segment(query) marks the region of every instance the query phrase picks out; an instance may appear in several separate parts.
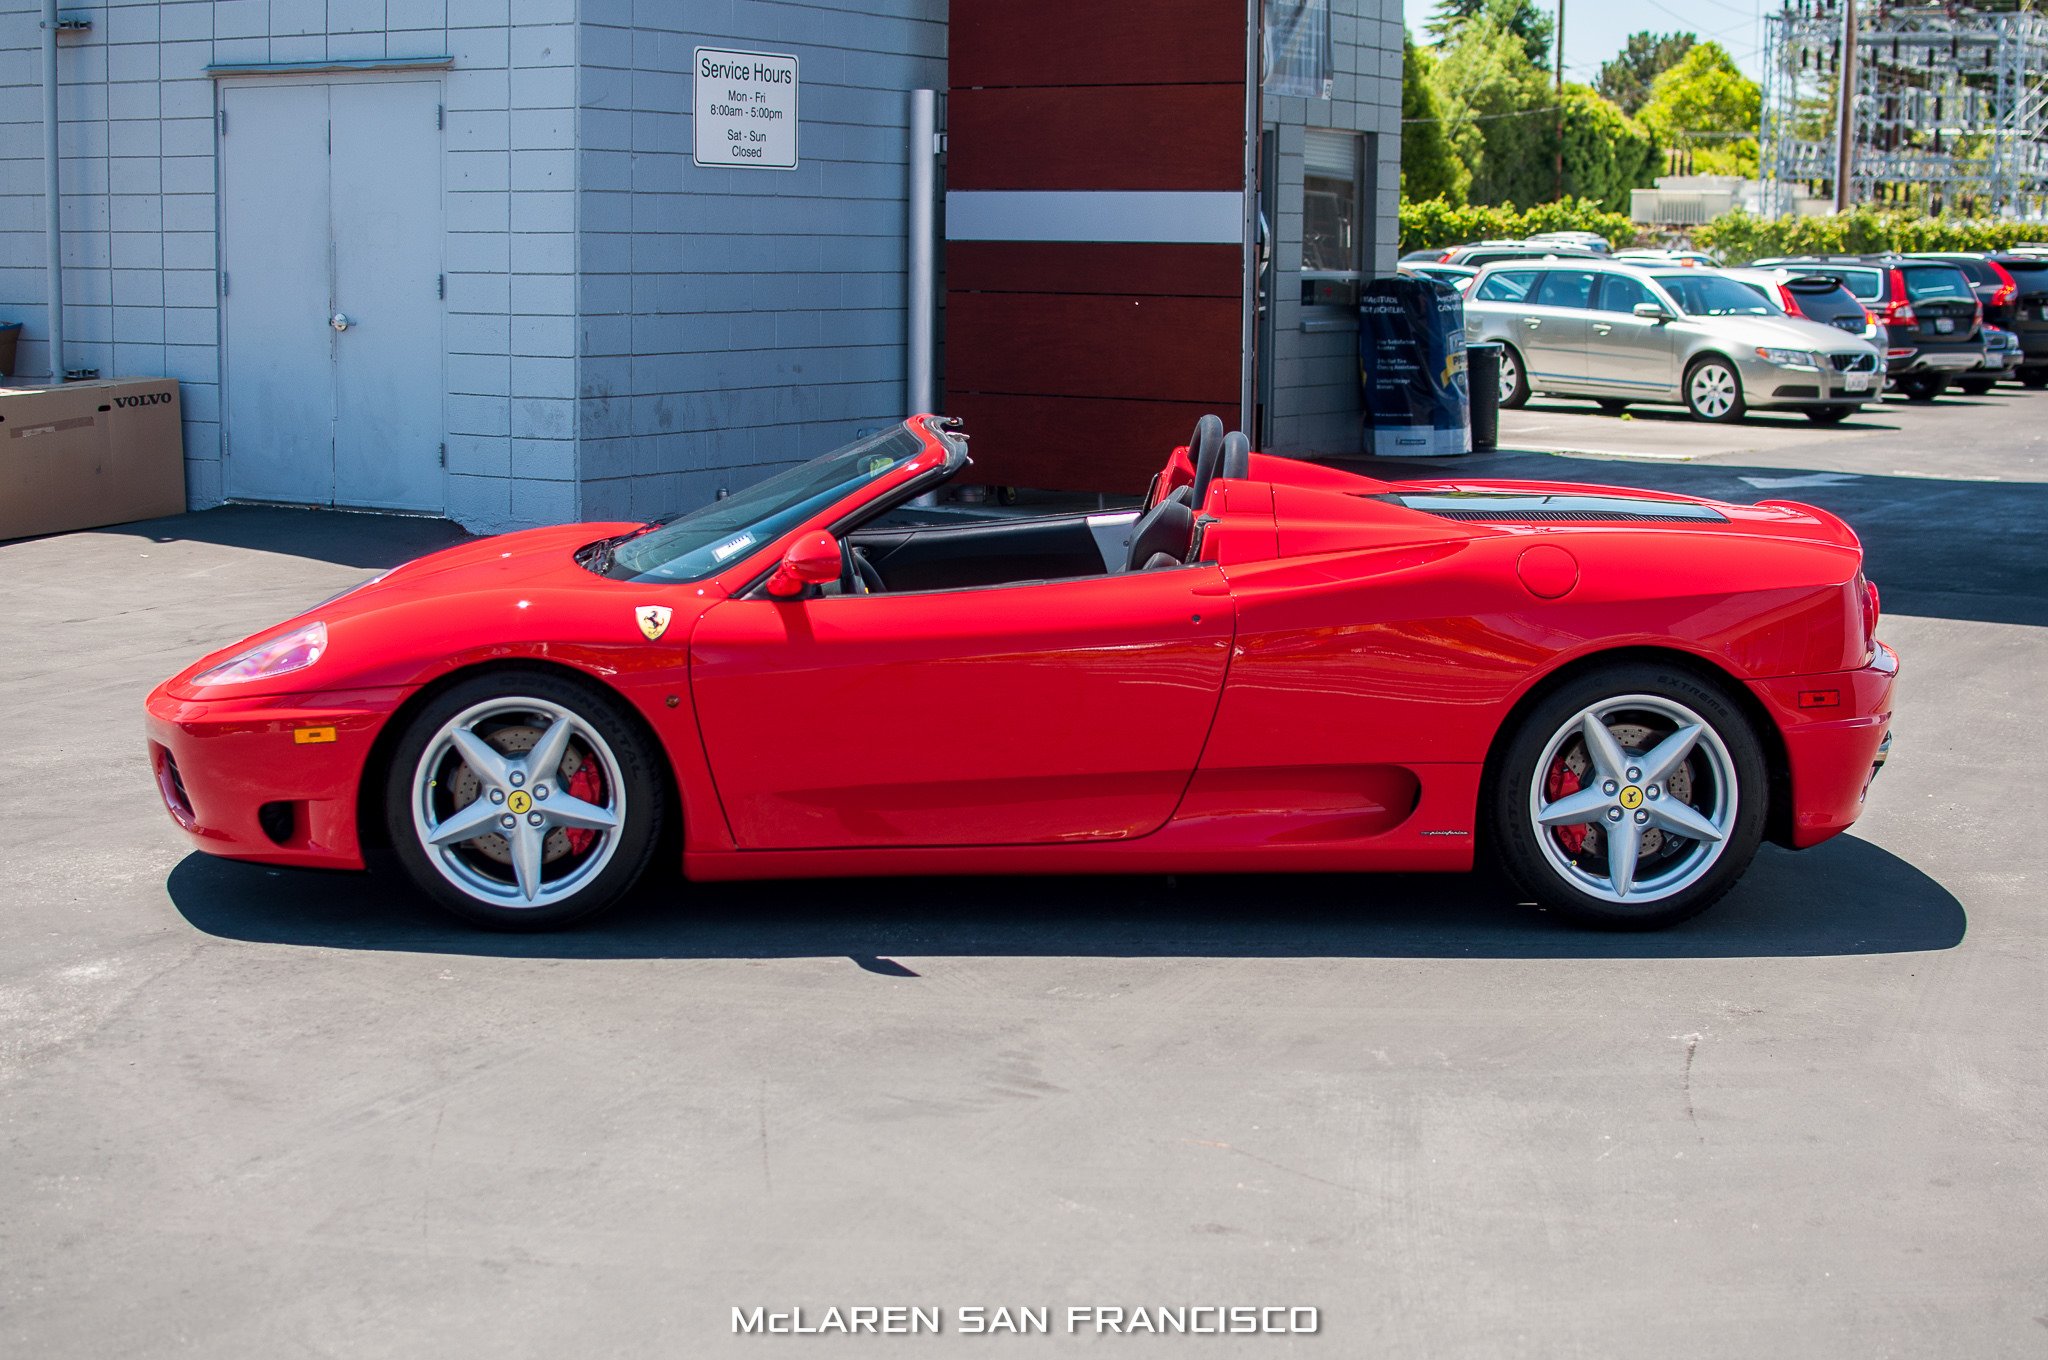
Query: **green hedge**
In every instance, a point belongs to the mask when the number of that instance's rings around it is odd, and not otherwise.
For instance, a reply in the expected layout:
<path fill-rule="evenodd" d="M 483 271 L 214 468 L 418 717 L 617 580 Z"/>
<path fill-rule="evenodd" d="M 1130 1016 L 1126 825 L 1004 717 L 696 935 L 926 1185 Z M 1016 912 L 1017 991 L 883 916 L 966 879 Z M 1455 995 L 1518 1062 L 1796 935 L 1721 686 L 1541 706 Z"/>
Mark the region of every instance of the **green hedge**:
<path fill-rule="evenodd" d="M 2048 222 L 1974 221 L 1856 208 L 1845 214 L 1821 217 L 1761 218 L 1736 210 L 1690 232 L 1693 243 L 1715 251 L 1732 265 L 1767 256 L 1818 253 L 1866 254 L 1890 250 L 1989 250 L 2007 248 L 2026 242 L 2048 242 Z"/>
<path fill-rule="evenodd" d="M 1604 211 L 1591 198 L 1568 199 L 1520 210 L 1511 203 L 1494 206 L 1453 205 L 1441 198 L 1400 204 L 1400 249 L 1404 251 L 1460 244 L 1486 239 L 1516 239 L 1543 232 L 1577 230 L 1597 232 L 1618 247 L 1633 243 L 1637 229 L 1623 213 Z"/>

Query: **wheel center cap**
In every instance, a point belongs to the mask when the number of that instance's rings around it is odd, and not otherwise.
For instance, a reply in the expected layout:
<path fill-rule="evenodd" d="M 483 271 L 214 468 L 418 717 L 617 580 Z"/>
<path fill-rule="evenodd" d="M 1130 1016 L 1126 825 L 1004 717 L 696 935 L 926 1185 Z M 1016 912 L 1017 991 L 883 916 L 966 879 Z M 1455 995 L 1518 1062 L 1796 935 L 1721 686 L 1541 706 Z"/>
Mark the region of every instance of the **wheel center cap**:
<path fill-rule="evenodd" d="M 506 804 L 508 811 L 516 815 L 523 815 L 531 809 L 533 802 L 530 794 L 524 790 L 516 790 L 508 796 Z M 1640 793 L 1637 800 L 1640 801 Z"/>
<path fill-rule="evenodd" d="M 1628 810 L 1634 810 L 1642 804 L 1644 797 L 1643 789 L 1634 785 L 1627 785 L 1620 791 L 1619 802 L 1621 807 Z"/>

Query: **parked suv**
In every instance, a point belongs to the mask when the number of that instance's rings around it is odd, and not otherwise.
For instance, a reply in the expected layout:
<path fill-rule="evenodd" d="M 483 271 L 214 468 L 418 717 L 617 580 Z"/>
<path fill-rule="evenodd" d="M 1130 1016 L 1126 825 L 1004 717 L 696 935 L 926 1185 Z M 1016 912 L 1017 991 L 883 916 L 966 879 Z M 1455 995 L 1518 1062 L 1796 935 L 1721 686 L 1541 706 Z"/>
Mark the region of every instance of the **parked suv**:
<path fill-rule="evenodd" d="M 1492 264 L 1481 271 L 1466 295 L 1466 327 L 1469 338 L 1502 343 L 1500 404 L 1519 407 L 1533 391 L 1592 398 L 1612 412 L 1635 402 L 1682 404 L 1697 420 L 1734 421 L 1751 408 L 1798 409 L 1822 424 L 1839 421 L 1881 393 L 1883 358 L 1877 346 L 1830 326 L 1786 314 L 1775 300 L 1717 270 L 1555 259 Z"/>
<path fill-rule="evenodd" d="M 1880 257 L 1783 257 L 1756 261 L 1753 268 L 1795 267 L 1801 271 L 1836 276 L 1875 313 L 1886 334 L 1886 364 L 1891 383 L 1914 401 L 1932 401 L 1959 375 L 1982 364 L 1981 309 L 1967 276 L 1953 264 L 1941 260 Z"/>
<path fill-rule="evenodd" d="M 2002 253 L 1994 259 L 2013 279 L 2016 291 L 2012 309 L 2012 320 L 2004 324 L 2017 334 L 2021 354 L 2017 375 L 2020 382 L 2031 388 L 2048 387 L 2048 257 Z"/>

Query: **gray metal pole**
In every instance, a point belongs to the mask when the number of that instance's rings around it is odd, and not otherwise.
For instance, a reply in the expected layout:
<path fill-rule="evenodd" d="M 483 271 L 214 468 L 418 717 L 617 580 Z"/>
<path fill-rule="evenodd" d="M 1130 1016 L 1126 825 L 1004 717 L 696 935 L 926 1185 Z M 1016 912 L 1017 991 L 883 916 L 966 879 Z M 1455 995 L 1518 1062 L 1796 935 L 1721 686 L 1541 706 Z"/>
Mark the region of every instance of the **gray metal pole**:
<path fill-rule="evenodd" d="M 62 258 L 58 73 L 58 0 L 44 0 L 42 26 L 44 150 L 44 179 L 47 293 L 48 307 L 47 334 L 52 383 L 62 383 L 64 376 L 64 308 L 62 282 Z"/>
<path fill-rule="evenodd" d="M 1241 213 L 1242 289 L 1240 352 L 1240 409 L 1238 426 L 1257 446 L 1255 376 L 1257 291 L 1258 287 L 1257 206 L 1261 128 L 1260 97 L 1263 37 L 1262 0 L 1247 0 L 1243 200 Z"/>
<path fill-rule="evenodd" d="M 1837 159 L 1834 200 L 1836 213 L 1844 212 L 1851 206 L 1853 198 L 1851 183 L 1854 159 L 1854 106 L 1857 76 L 1856 0 L 1845 0 L 1840 59 L 1838 64 L 1839 94 L 1837 121 Z"/>
<path fill-rule="evenodd" d="M 906 388 L 907 414 L 933 413 L 936 405 L 935 364 L 937 316 L 937 246 L 936 181 L 937 92 L 929 89 L 910 90 L 908 168 L 908 216 Z"/>

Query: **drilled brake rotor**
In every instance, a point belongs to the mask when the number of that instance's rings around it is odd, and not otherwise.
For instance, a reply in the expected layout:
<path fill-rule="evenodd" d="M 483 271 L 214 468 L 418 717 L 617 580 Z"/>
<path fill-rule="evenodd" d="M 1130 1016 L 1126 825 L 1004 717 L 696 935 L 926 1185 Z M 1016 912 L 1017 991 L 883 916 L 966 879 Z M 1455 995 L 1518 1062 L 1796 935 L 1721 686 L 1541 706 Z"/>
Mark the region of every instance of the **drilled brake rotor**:
<path fill-rule="evenodd" d="M 1608 726 L 1616 741 L 1631 755 L 1642 755 L 1662 738 L 1645 725 L 1621 723 Z M 1692 762 L 1689 757 L 1666 777 L 1665 786 L 1671 796 L 1690 806 L 1693 792 Z M 1564 758 L 1565 766 L 1583 785 L 1592 769 L 1583 741 L 1574 742 Z M 1639 855 L 1645 863 L 1665 848 L 1668 837 L 1658 828 L 1647 828 L 1640 833 Z M 1597 822 L 1586 824 L 1585 854 L 1605 860 L 1605 827 Z"/>

